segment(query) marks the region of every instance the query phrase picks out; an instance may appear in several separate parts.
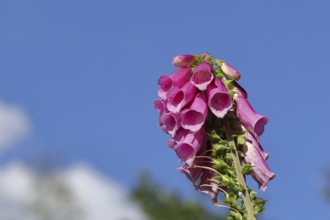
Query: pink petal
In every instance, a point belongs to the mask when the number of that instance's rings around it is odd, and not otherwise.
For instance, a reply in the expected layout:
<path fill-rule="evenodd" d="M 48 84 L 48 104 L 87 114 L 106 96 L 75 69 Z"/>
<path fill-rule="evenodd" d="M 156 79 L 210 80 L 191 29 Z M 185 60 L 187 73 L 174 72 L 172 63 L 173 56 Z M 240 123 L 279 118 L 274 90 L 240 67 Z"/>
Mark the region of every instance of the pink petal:
<path fill-rule="evenodd" d="M 189 68 L 179 68 L 179 69 L 172 73 L 169 77 L 172 79 L 173 85 L 174 86 L 181 88 L 189 79 L 191 73 L 191 69 Z"/>
<path fill-rule="evenodd" d="M 202 62 L 194 69 L 192 77 L 190 79 L 191 83 L 195 85 L 198 89 L 202 90 L 202 91 L 207 89 L 207 87 L 212 81 L 214 77 L 213 73 L 212 72 L 213 68 L 212 67 L 209 63 L 205 62 Z"/>
<path fill-rule="evenodd" d="M 213 113 L 215 115 L 219 118 L 223 118 L 231 107 L 232 105 L 231 97 L 222 81 L 217 78 L 215 78 L 214 83 L 209 86 L 208 89 L 208 105 Z"/>
<path fill-rule="evenodd" d="M 176 131 L 180 128 L 179 125 L 179 119 L 178 115 L 170 112 L 163 112 L 162 114 L 161 112 L 159 119 L 159 123 L 161 130 L 162 130 L 167 133 L 173 136 L 175 135 Z"/>
<path fill-rule="evenodd" d="M 245 90 L 240 84 L 235 81 L 232 82 L 234 86 L 233 91 L 234 91 L 238 94 L 236 95 L 241 95 L 245 97 L 246 98 L 248 98 L 247 92 Z"/>
<path fill-rule="evenodd" d="M 217 174 L 207 169 L 191 166 L 190 167 L 187 163 L 177 169 L 177 170 L 182 173 L 186 175 L 186 176 L 193 184 L 198 191 L 205 193 L 210 196 L 211 199 L 213 204 L 217 204 L 217 197 L 219 190 L 219 182 L 213 179 L 216 175 Z M 198 161 L 197 165 L 203 167 L 211 167 L 212 165 L 208 163 Z"/>
<path fill-rule="evenodd" d="M 181 67 L 187 67 L 193 64 L 195 60 L 195 57 L 192 55 L 178 55 L 173 58 L 172 63 L 174 66 Z"/>
<path fill-rule="evenodd" d="M 203 126 L 208 114 L 208 107 L 206 101 L 206 95 L 203 93 L 198 93 L 194 100 L 189 108 L 183 111 L 180 116 L 181 118 L 181 125 L 182 127 L 191 131 L 194 132 L 198 131 Z"/>
<path fill-rule="evenodd" d="M 215 181 L 214 178 L 216 177 L 216 173 L 212 171 L 204 169 L 202 174 L 200 178 L 200 183 L 197 187 L 198 190 L 208 195 L 211 199 L 213 204 L 216 204 L 217 202 L 217 196 L 219 191 L 218 186 L 219 188 L 219 182 Z"/>
<path fill-rule="evenodd" d="M 247 151 L 245 155 L 245 161 L 249 163 L 253 166 L 254 174 L 253 172 L 252 176 L 258 183 L 260 189 L 264 191 L 267 189 L 268 183 L 269 181 L 275 177 L 275 173 L 271 172 L 264 158 L 264 157 L 256 147 L 249 142 L 247 142 L 246 141 Z"/>
<path fill-rule="evenodd" d="M 177 169 L 179 172 L 184 173 L 191 182 L 195 185 L 195 183 L 200 177 L 202 173 L 203 169 L 199 168 L 192 168 L 190 167 L 186 164 L 185 164 Z"/>
<path fill-rule="evenodd" d="M 189 81 L 189 77 L 191 73 L 191 69 L 189 68 L 180 68 L 174 72 L 170 75 L 169 76 L 165 75 L 161 76 L 158 80 L 159 89 L 158 92 L 159 97 L 164 100 L 165 99 L 168 92 L 174 87 L 176 87 L 180 88 Z"/>
<path fill-rule="evenodd" d="M 188 133 L 185 137 L 182 142 L 177 144 L 174 148 L 180 160 L 184 161 L 190 166 L 192 165 L 195 156 L 202 147 L 203 145 L 204 138 L 204 134 L 201 132 L 197 133 Z"/>
<path fill-rule="evenodd" d="M 227 63 L 222 63 L 221 69 L 224 74 L 226 78 L 234 80 L 239 80 L 240 78 L 240 74 L 237 70 Z"/>
<path fill-rule="evenodd" d="M 167 95 L 167 103 L 166 105 L 168 110 L 172 112 L 177 113 L 181 111 L 181 109 L 192 101 L 195 95 L 196 91 L 196 87 L 188 81 L 181 89 L 177 87 L 174 88 L 169 91 Z"/>
<path fill-rule="evenodd" d="M 253 135 L 252 135 L 248 132 L 245 137 L 246 141 L 250 142 L 263 157 L 263 159 L 265 159 L 266 160 L 269 156 L 270 155 L 266 152 L 264 150 L 260 144 L 258 140 L 255 139 Z"/>
<path fill-rule="evenodd" d="M 161 76 L 160 77 L 158 80 L 159 89 L 158 91 L 158 95 L 161 99 L 165 99 L 168 91 L 172 88 L 172 80 L 169 76 L 165 75 Z"/>
<path fill-rule="evenodd" d="M 165 109 L 165 103 L 164 101 L 160 99 L 156 99 L 154 102 L 154 108 L 155 108 L 157 112 L 162 113 Z"/>
<path fill-rule="evenodd" d="M 243 126 L 251 133 L 257 136 L 259 136 L 263 133 L 264 129 L 264 127 L 267 123 L 268 121 L 268 117 L 261 115 L 257 114 L 248 101 L 246 97 L 239 95 L 235 97 L 235 98 L 237 106 L 237 115 L 239 118 Z"/>

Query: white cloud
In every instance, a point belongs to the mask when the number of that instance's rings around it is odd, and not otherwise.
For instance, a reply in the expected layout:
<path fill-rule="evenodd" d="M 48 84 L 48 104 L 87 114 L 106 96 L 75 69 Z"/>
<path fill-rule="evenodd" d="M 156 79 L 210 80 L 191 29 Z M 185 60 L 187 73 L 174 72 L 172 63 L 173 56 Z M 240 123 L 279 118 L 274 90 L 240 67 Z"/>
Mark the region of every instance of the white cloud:
<path fill-rule="evenodd" d="M 19 107 L 11 105 L 9 105 L 5 103 L 0 101 L 0 150 L 11 146 L 24 137 L 30 132 L 30 128 L 31 128 L 28 118 L 24 111 L 24 110 Z"/>
<path fill-rule="evenodd" d="M 31 170 L 18 163 L 13 163 L 0 170 L 0 219 L 23 220 L 39 220 L 43 219 L 52 220 L 73 220 L 77 219 L 82 220 L 146 220 L 147 218 L 137 204 L 133 202 L 128 198 L 128 194 L 122 186 L 96 172 L 87 165 L 77 165 L 66 170 L 49 175 L 41 176 L 37 175 Z"/>

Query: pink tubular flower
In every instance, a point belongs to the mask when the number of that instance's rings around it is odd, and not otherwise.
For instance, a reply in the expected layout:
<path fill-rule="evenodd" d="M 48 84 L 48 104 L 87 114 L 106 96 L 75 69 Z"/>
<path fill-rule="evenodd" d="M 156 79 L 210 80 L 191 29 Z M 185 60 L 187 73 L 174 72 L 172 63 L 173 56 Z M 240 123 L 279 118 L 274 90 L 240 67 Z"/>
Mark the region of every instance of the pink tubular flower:
<path fill-rule="evenodd" d="M 245 136 L 246 141 L 250 142 L 262 156 L 265 160 L 268 158 L 269 154 L 265 152 L 261 145 L 260 145 L 259 141 L 255 139 L 253 135 L 252 135 L 248 132 Z"/>
<path fill-rule="evenodd" d="M 203 168 L 204 167 L 209 167 L 213 166 L 206 162 L 201 162 L 197 161 L 197 163 L 190 167 L 187 163 L 177 169 L 180 172 L 186 175 L 186 176 L 193 184 L 198 191 L 205 193 L 211 197 L 213 205 L 217 203 L 217 197 L 219 190 L 219 182 L 218 182 L 214 179 L 216 175 L 216 173 L 207 169 Z M 199 167 L 194 167 L 194 165 L 196 165 Z"/>
<path fill-rule="evenodd" d="M 180 68 L 174 72 L 170 75 L 169 76 L 165 75 L 161 76 L 158 81 L 159 88 L 158 93 L 158 94 L 160 98 L 165 99 L 167 94 L 173 87 L 177 87 L 181 88 L 189 79 L 189 77 L 191 73 L 191 69 L 189 68 Z"/>
<path fill-rule="evenodd" d="M 200 149 L 202 148 L 204 140 L 204 135 L 201 131 L 196 133 L 188 133 L 181 142 L 174 146 L 174 150 L 175 150 L 180 160 L 185 161 L 190 167 L 193 163 L 195 158 L 194 158 Z"/>
<path fill-rule="evenodd" d="M 169 134 L 173 137 L 176 133 L 176 132 L 180 127 L 179 119 L 178 115 L 170 112 L 164 112 L 160 114 L 159 121 L 160 129 Z"/>
<path fill-rule="evenodd" d="M 189 131 L 182 128 L 179 128 L 176 132 L 172 139 L 170 139 L 167 143 L 170 148 L 174 148 L 178 143 L 182 143 L 187 134 L 190 133 Z"/>
<path fill-rule="evenodd" d="M 207 61 L 209 61 L 213 58 L 209 55 L 211 54 L 205 53 L 204 52 L 201 56 L 202 60 Z"/>
<path fill-rule="evenodd" d="M 165 75 L 161 76 L 160 77 L 158 80 L 159 89 L 158 90 L 158 96 L 162 99 L 166 99 L 166 96 L 168 92 L 172 87 L 173 83 L 172 85 L 172 80 L 169 76 Z"/>
<path fill-rule="evenodd" d="M 248 101 L 247 98 L 241 95 L 239 95 L 235 97 L 235 98 L 237 106 L 237 115 L 240 120 L 242 124 L 248 131 L 254 135 L 260 136 L 263 132 L 264 131 L 264 127 L 267 123 L 268 121 L 268 117 L 261 115 L 257 114 Z"/>
<path fill-rule="evenodd" d="M 160 113 L 164 112 L 165 108 L 165 103 L 164 101 L 160 99 L 156 99 L 155 101 L 154 99 L 154 107 L 158 113 Z"/>
<path fill-rule="evenodd" d="M 208 105 L 213 113 L 215 115 L 219 118 L 223 118 L 231 107 L 232 105 L 231 97 L 222 81 L 217 78 L 215 78 L 214 83 L 209 86 L 207 91 L 208 95 Z"/>
<path fill-rule="evenodd" d="M 212 67 L 209 63 L 205 62 L 201 62 L 193 71 L 193 74 L 190 79 L 191 83 L 193 84 L 199 89 L 203 91 L 207 89 L 207 87 L 212 81 L 214 77 L 213 73 L 212 72 L 213 68 Z"/>
<path fill-rule="evenodd" d="M 194 63 L 195 59 L 196 58 L 192 55 L 178 55 L 173 58 L 172 63 L 174 66 L 181 67 L 188 67 Z"/>
<path fill-rule="evenodd" d="M 174 88 L 169 91 L 167 95 L 167 103 L 166 105 L 168 110 L 172 112 L 176 113 L 180 112 L 182 108 L 188 104 L 194 99 L 196 91 L 196 87 L 188 81 L 181 89 L 177 87 Z"/>
<path fill-rule="evenodd" d="M 184 164 L 184 165 L 178 168 L 177 170 L 180 172 L 185 174 L 188 179 L 192 182 L 194 186 L 196 186 L 195 182 L 197 182 L 200 177 L 202 173 L 203 169 L 199 168 L 193 168 L 189 166 L 186 164 Z"/>
<path fill-rule="evenodd" d="M 204 169 L 202 174 L 200 178 L 200 183 L 197 187 L 198 190 L 208 195 L 211 199 L 213 204 L 215 205 L 217 202 L 217 198 L 219 190 L 218 188 L 220 187 L 218 181 L 214 179 L 216 177 L 216 173 L 212 171 Z M 213 165 L 208 165 L 209 167 Z"/>
<path fill-rule="evenodd" d="M 174 72 L 169 76 L 172 80 L 173 84 L 173 86 L 179 87 L 179 88 L 183 86 L 188 80 L 189 82 L 189 78 L 191 71 L 191 69 L 189 68 L 180 68 Z"/>
<path fill-rule="evenodd" d="M 185 129 L 189 130 L 193 132 L 196 132 L 201 129 L 207 117 L 208 111 L 208 107 L 206 101 L 206 95 L 203 93 L 198 93 L 194 100 L 189 108 L 185 110 L 180 114 L 181 122 L 181 126 Z"/>
<path fill-rule="evenodd" d="M 234 86 L 233 91 L 237 93 L 237 95 L 241 95 L 245 97 L 246 98 L 248 98 L 247 92 L 246 91 L 240 84 L 235 81 L 232 82 Z"/>
<path fill-rule="evenodd" d="M 252 177 L 258 182 L 259 186 L 260 189 L 264 191 L 267 189 L 268 183 L 269 181 L 275 177 L 275 173 L 271 172 L 268 166 L 264 157 L 258 149 L 258 148 L 251 143 L 247 141 L 246 143 L 247 151 L 245 155 L 245 161 L 253 166 L 253 171 Z"/>
<path fill-rule="evenodd" d="M 230 65 L 229 64 L 224 62 L 225 63 L 222 63 L 221 69 L 224 74 L 226 78 L 233 80 L 239 80 L 240 78 L 240 73 Z"/>

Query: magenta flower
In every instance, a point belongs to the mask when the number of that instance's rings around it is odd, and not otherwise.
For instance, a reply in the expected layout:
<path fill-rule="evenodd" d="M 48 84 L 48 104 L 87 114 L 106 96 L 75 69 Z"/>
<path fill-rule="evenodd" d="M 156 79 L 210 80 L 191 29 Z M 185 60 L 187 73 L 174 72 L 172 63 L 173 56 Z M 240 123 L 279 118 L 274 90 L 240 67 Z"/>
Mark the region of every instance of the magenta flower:
<path fill-rule="evenodd" d="M 194 63 L 195 59 L 196 58 L 192 55 L 177 55 L 177 56 L 173 58 L 172 63 L 174 66 L 181 67 L 188 67 Z"/>
<path fill-rule="evenodd" d="M 257 114 L 248 101 L 247 98 L 241 95 L 239 95 L 235 97 L 235 99 L 237 107 L 237 115 L 239 118 L 243 126 L 251 133 L 257 137 L 261 135 L 262 134 L 264 130 L 264 126 L 266 125 L 268 121 L 268 117 L 261 115 Z"/>
<path fill-rule="evenodd" d="M 163 112 L 162 114 L 161 112 L 159 119 L 159 123 L 161 130 L 169 134 L 173 137 L 176 133 L 176 131 L 180 128 L 180 124 L 178 114 L 177 114 L 170 112 Z"/>
<path fill-rule="evenodd" d="M 214 179 L 217 176 L 215 172 L 208 170 L 206 170 L 204 169 L 202 174 L 200 178 L 200 183 L 197 187 L 198 190 L 208 195 L 211 199 L 213 204 L 215 205 L 217 202 L 217 198 L 219 190 L 219 182 Z M 210 166 L 212 165 L 207 165 Z"/>
<path fill-rule="evenodd" d="M 240 74 L 237 70 L 227 63 L 223 62 L 225 63 L 222 63 L 221 69 L 224 74 L 226 78 L 233 80 L 239 80 L 240 78 Z"/>
<path fill-rule="evenodd" d="M 275 173 L 271 172 L 266 162 L 265 157 L 258 149 L 259 148 L 255 146 L 251 143 L 247 141 L 245 145 L 247 146 L 247 151 L 244 158 L 247 163 L 251 163 L 253 167 L 253 171 L 252 177 L 256 180 L 259 185 L 259 188 L 264 191 L 267 189 L 268 183 L 269 181 L 275 177 Z"/>
<path fill-rule="evenodd" d="M 175 150 L 177 154 L 179 159 L 182 161 L 185 161 L 190 167 L 193 163 L 195 158 L 194 158 L 200 149 L 202 148 L 204 140 L 204 133 L 200 132 L 196 132 L 198 133 L 187 133 L 183 140 L 176 145 L 175 145 L 173 149 Z"/>
<path fill-rule="evenodd" d="M 211 54 L 205 53 L 201 54 L 201 56 L 202 60 L 207 61 L 209 61 L 213 58 L 209 55 Z"/>
<path fill-rule="evenodd" d="M 189 79 L 189 77 L 191 73 L 191 69 L 189 68 L 180 68 L 174 72 L 170 75 L 169 76 L 165 75 L 161 76 L 158 81 L 159 88 L 158 93 L 159 97 L 163 99 L 165 99 L 167 94 L 173 87 L 177 87 L 181 88 Z"/>
<path fill-rule="evenodd" d="M 276 176 L 269 168 L 266 162 L 269 155 L 264 150 L 259 142 L 259 137 L 263 132 L 268 120 L 266 116 L 258 115 L 247 100 L 247 92 L 236 82 L 240 77 L 240 73 L 227 63 L 213 58 L 207 53 L 200 55 L 177 55 L 172 61 L 172 65 L 180 67 L 170 75 L 161 76 L 158 81 L 158 94 L 160 98 L 154 101 L 154 107 L 159 114 L 159 122 L 160 128 L 171 136 L 167 143 L 168 147 L 174 150 L 180 162 L 185 162 L 177 171 L 185 174 L 193 184 L 196 190 L 205 193 L 211 198 L 213 205 L 220 206 L 217 202 L 218 192 L 224 192 L 224 204 L 231 209 L 230 216 L 235 216 L 246 219 L 255 219 L 260 212 L 264 210 L 264 201 L 255 196 L 251 197 L 255 192 L 248 187 L 245 180 L 247 175 L 251 175 L 258 184 L 261 190 L 267 190 L 268 182 Z M 251 165 L 251 172 L 245 172 L 248 166 Z"/>
<path fill-rule="evenodd" d="M 195 187 L 196 187 L 196 182 L 200 177 L 202 173 L 203 169 L 201 168 L 193 168 L 189 166 L 187 165 L 189 164 L 184 164 L 184 165 L 178 168 L 177 171 L 178 171 L 185 174 L 188 179 L 192 182 Z"/>
<path fill-rule="evenodd" d="M 174 72 L 169 76 L 172 80 L 173 84 L 173 86 L 182 87 L 188 80 L 189 82 L 189 77 L 191 73 L 191 69 L 189 68 L 180 68 Z"/>
<path fill-rule="evenodd" d="M 213 68 L 212 67 L 209 63 L 205 62 L 201 62 L 193 71 L 193 75 L 192 75 L 190 80 L 192 84 L 194 84 L 198 89 L 203 91 L 207 89 L 207 87 L 212 81 L 214 77 L 213 73 L 212 72 Z"/>
<path fill-rule="evenodd" d="M 217 78 L 215 78 L 214 83 L 212 83 L 208 88 L 208 92 L 207 90 L 208 96 L 208 105 L 213 113 L 215 115 L 219 118 L 223 118 L 231 107 L 232 105 L 231 97 L 222 81 Z"/>
<path fill-rule="evenodd" d="M 212 166 L 209 163 L 205 162 L 201 162 L 197 161 L 196 165 L 200 166 L 198 167 L 190 166 L 187 164 L 185 164 L 177 169 L 180 172 L 186 175 L 186 176 L 193 184 L 198 191 L 205 193 L 211 198 L 213 204 L 217 204 L 217 195 L 219 191 L 219 182 L 214 179 L 216 177 L 216 173 L 215 172 L 199 167 L 208 167 Z"/>
<path fill-rule="evenodd" d="M 237 95 L 241 95 L 245 97 L 246 98 L 248 98 L 247 92 L 246 91 L 240 84 L 235 81 L 232 82 L 234 86 L 233 91 L 237 93 Z"/>
<path fill-rule="evenodd" d="M 164 100 L 158 99 L 157 98 L 154 102 L 154 107 L 157 112 L 160 113 L 164 112 L 165 108 L 165 104 Z"/>
<path fill-rule="evenodd" d="M 196 87 L 188 81 L 181 89 L 177 87 L 172 88 L 168 93 L 167 96 L 167 103 L 166 105 L 168 110 L 172 112 L 176 113 L 180 112 L 182 108 L 188 104 L 194 99 L 196 91 Z"/>
<path fill-rule="evenodd" d="M 175 148 L 173 147 L 179 143 L 182 143 L 187 134 L 190 133 L 188 130 L 181 128 L 179 128 L 176 132 L 172 139 L 170 139 L 167 143 L 170 148 Z"/>
<path fill-rule="evenodd" d="M 169 76 L 165 75 L 161 76 L 160 77 L 158 80 L 159 89 L 158 90 L 158 96 L 162 99 L 166 99 L 167 92 L 171 89 L 173 84 L 172 85 L 172 80 Z"/>
<path fill-rule="evenodd" d="M 261 145 L 260 145 L 259 141 L 255 139 L 253 135 L 252 135 L 248 132 L 245 136 L 246 141 L 250 142 L 262 156 L 265 160 L 268 158 L 269 154 L 265 152 Z"/>
<path fill-rule="evenodd" d="M 208 107 L 206 101 L 206 95 L 203 93 L 198 93 L 195 98 L 191 105 L 188 109 L 182 111 L 181 116 L 180 114 L 181 122 L 181 126 L 185 129 L 187 129 L 193 132 L 196 132 L 201 129 L 202 125 L 203 126 L 208 114 Z"/>

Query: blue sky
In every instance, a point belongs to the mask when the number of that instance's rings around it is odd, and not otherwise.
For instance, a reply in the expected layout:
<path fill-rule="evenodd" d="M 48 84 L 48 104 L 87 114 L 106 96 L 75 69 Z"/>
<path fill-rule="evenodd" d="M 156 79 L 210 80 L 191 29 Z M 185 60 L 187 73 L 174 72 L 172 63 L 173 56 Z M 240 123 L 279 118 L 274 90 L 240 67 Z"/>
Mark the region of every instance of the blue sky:
<path fill-rule="evenodd" d="M 261 140 L 265 150 L 270 153 L 269 164 L 278 177 L 270 183 L 268 192 L 259 194 L 269 200 L 265 216 L 269 219 L 326 219 L 330 217 L 329 206 L 322 197 L 322 185 L 325 167 L 330 166 L 328 140 L 330 103 L 329 99 L 328 84 L 330 80 L 329 39 L 330 4 L 327 0 L 311 1 L 296 0 L 288 1 L 231 1 L 211 0 L 207 1 L 183 0 L 152 1 L 102 0 L 43 1 L 3 0 L 0 4 L 0 98 L 3 102 L 20 106 L 25 110 L 31 122 L 33 131 L 29 138 L 1 154 L 0 161 L 2 165 L 14 160 L 30 161 L 37 156 L 53 154 L 60 158 L 61 165 L 66 166 L 79 161 L 87 162 L 104 174 L 115 179 L 128 188 L 133 186 L 140 170 L 147 169 L 160 183 L 189 195 L 195 194 L 190 183 L 175 170 L 180 165 L 175 154 L 165 145 L 168 137 L 159 130 L 157 123 L 157 114 L 153 107 L 153 101 L 157 96 L 157 80 L 160 75 L 172 73 L 171 59 L 178 54 L 210 52 L 215 58 L 225 59 L 241 72 L 241 83 L 249 93 L 249 99 L 257 111 L 268 116 L 270 121 Z"/>

